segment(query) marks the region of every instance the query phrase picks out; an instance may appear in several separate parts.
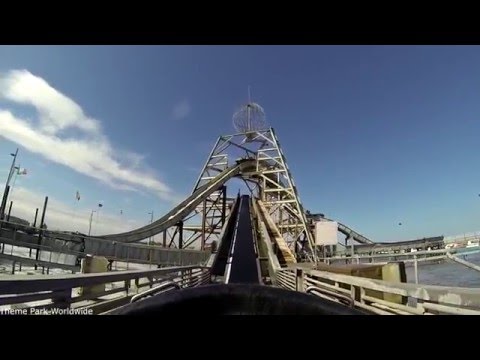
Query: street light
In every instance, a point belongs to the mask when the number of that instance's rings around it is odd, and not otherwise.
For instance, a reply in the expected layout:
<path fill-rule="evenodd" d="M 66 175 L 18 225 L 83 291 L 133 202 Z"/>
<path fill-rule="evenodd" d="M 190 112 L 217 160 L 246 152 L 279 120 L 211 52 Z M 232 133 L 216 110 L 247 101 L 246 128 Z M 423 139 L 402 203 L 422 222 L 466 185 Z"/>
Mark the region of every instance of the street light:
<path fill-rule="evenodd" d="M 13 183 L 10 189 L 8 197 L 9 196 L 11 199 L 13 196 L 13 192 L 16 181 L 18 175 L 20 170 L 20 166 L 15 166 L 14 169 L 15 170 L 14 173 L 15 174 L 14 176 Z"/>
<path fill-rule="evenodd" d="M 15 153 L 10 153 L 10 154 L 13 158 L 12 163 L 9 174 L 7 182 L 7 186 L 8 185 L 10 181 L 12 176 L 13 176 L 14 167 L 15 167 L 16 158 L 18 154 L 18 148 L 17 148 Z"/>
<path fill-rule="evenodd" d="M 90 217 L 89 225 L 88 236 L 90 236 L 91 232 L 91 228 L 93 216 L 93 214 L 97 211 L 93 210 L 92 211 Z"/>
<path fill-rule="evenodd" d="M 7 180 L 0 207 L 0 220 L 3 220 L 6 204 L 8 200 L 7 188 L 8 188 L 12 176 L 14 171 L 16 158 L 18 153 L 18 148 L 17 148 L 15 153 L 10 153 L 10 154 L 13 158 L 13 159 L 7 179 Z"/>

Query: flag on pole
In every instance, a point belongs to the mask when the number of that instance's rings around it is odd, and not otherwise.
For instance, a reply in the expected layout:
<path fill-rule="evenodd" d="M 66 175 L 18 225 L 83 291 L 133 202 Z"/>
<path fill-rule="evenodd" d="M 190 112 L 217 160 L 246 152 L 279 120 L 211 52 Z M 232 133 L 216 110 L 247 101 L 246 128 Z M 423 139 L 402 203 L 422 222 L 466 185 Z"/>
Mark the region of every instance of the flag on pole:
<path fill-rule="evenodd" d="M 27 169 L 23 168 L 23 169 L 18 168 L 17 171 L 17 175 L 26 175 L 27 173 Z"/>
<path fill-rule="evenodd" d="M 79 201 L 80 199 L 80 194 L 78 190 L 76 193 L 76 200 Z"/>

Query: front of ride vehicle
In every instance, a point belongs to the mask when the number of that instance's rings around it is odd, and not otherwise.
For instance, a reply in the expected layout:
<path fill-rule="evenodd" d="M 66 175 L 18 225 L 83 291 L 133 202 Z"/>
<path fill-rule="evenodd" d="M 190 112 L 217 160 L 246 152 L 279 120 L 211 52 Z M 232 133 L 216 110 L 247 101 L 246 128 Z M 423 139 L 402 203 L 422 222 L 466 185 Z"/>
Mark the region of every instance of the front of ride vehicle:
<path fill-rule="evenodd" d="M 265 285 L 235 284 L 213 284 L 177 290 L 177 289 L 155 295 L 108 312 L 109 315 L 176 315 L 195 314 L 218 315 L 367 315 L 363 311 L 329 300 L 312 295 Z"/>

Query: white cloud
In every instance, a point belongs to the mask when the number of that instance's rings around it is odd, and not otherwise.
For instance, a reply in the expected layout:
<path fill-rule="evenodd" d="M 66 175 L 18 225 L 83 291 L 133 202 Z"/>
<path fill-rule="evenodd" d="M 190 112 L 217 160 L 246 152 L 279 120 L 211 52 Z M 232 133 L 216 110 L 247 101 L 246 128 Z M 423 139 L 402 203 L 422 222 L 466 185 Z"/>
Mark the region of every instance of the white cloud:
<path fill-rule="evenodd" d="M 37 109 L 42 126 L 42 131 L 52 134 L 69 127 L 75 127 L 84 131 L 98 134 L 100 130 L 99 124 L 96 120 L 86 117 L 79 105 L 53 88 L 44 80 L 24 70 L 15 70 L 10 72 L 0 80 L 0 96 L 17 103 L 32 105 Z"/>
<path fill-rule="evenodd" d="M 187 117 L 190 113 L 190 105 L 187 100 L 183 100 L 175 105 L 172 112 L 174 119 L 180 120 Z"/>
<path fill-rule="evenodd" d="M 143 189 L 152 191 L 161 198 L 171 200 L 175 197 L 169 187 L 164 183 L 156 178 L 154 174 L 143 165 L 143 155 L 118 150 L 113 148 L 107 138 L 101 131 L 100 123 L 96 120 L 86 116 L 79 105 L 52 87 L 44 80 L 25 70 L 15 70 L 0 76 L 0 97 L 20 104 L 33 106 L 37 110 L 38 118 L 33 121 L 15 116 L 9 109 L 0 109 L 0 135 L 49 160 L 63 165 L 83 174 L 99 180 L 117 189 L 139 191 Z M 83 139 L 62 136 L 62 131 L 70 128 L 76 128 L 82 132 Z M 183 115 L 189 111 L 188 104 L 179 107 L 178 114 Z"/>
<path fill-rule="evenodd" d="M 75 208 L 64 203 L 52 197 L 49 197 L 45 220 L 49 230 L 65 230 L 78 231 L 87 234 L 90 221 L 91 209 L 82 207 Z M 118 212 L 114 214 L 102 208 L 98 214 L 94 213 L 92 221 L 92 235 L 101 235 L 129 231 L 145 225 L 146 224 L 135 220 L 130 220 Z M 22 187 L 17 187 L 10 198 L 13 202 L 12 212 L 11 215 L 19 217 L 33 223 L 35 214 L 35 209 L 39 208 L 39 213 L 37 221 L 37 225 L 39 225 L 45 197 L 36 192 L 27 189 Z M 68 224 L 67 228 L 65 224 Z"/>

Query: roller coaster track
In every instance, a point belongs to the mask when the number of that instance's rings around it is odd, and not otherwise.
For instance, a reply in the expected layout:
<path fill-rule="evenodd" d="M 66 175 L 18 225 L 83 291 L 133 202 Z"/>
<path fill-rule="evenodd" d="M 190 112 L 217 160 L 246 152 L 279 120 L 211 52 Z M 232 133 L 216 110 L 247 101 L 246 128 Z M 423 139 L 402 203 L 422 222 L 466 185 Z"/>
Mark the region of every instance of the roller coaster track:
<path fill-rule="evenodd" d="M 347 236 L 347 239 L 351 238 L 356 241 L 362 244 L 374 244 L 374 242 L 345 225 L 339 222 L 337 222 L 338 226 L 338 231 Z"/>
<path fill-rule="evenodd" d="M 255 163 L 248 160 L 236 164 L 226 169 L 209 182 L 198 188 L 195 192 L 165 215 L 159 219 L 152 223 L 137 229 L 130 231 L 121 233 L 96 236 L 85 236 L 85 238 L 100 239 L 124 243 L 134 243 L 153 236 L 162 232 L 171 227 L 176 225 L 186 217 L 190 213 L 195 210 L 197 206 L 211 194 L 219 189 L 230 179 L 240 174 L 242 170 L 247 169 Z M 338 222 L 338 231 L 342 233 L 346 236 L 362 244 L 374 244 L 374 242 L 345 225 Z M 43 231 L 45 236 L 52 236 L 59 239 L 66 240 L 79 240 L 79 235 L 60 231 L 47 231 Z M 325 221 L 334 221 L 329 219 L 324 218 Z"/>
<path fill-rule="evenodd" d="M 195 210 L 196 207 L 212 193 L 220 188 L 226 182 L 230 179 L 240 174 L 242 170 L 252 166 L 253 162 L 249 161 L 243 161 L 226 169 L 206 184 L 198 188 L 194 193 L 165 215 L 151 224 L 145 226 L 131 231 L 120 233 L 92 237 L 92 238 L 108 240 L 124 243 L 133 243 L 153 236 L 162 232 L 170 227 L 174 226 L 184 219 L 188 214 Z M 62 239 L 67 239 L 70 235 L 63 233 L 58 233 Z M 57 232 L 47 232 L 51 235 L 57 235 Z M 71 235 L 76 237 L 79 236 Z"/>

